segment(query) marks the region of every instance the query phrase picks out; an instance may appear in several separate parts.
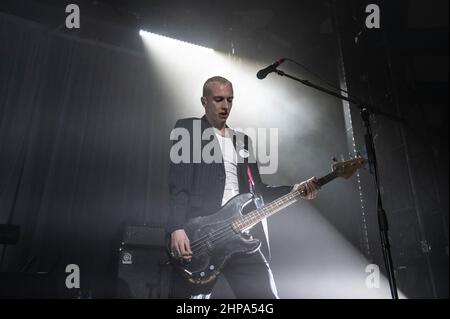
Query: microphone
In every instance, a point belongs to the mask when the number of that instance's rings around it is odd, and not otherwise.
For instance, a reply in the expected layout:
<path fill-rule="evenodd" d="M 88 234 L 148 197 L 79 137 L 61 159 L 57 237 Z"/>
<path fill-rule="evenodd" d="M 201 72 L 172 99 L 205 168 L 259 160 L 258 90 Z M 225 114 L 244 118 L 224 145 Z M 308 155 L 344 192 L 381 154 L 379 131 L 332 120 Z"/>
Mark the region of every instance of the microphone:
<path fill-rule="evenodd" d="M 283 63 L 286 59 L 287 58 L 282 58 L 280 59 L 269 66 L 265 68 L 258 71 L 257 74 L 257 78 L 261 80 L 265 78 L 268 74 L 275 71 L 277 67 Z"/>

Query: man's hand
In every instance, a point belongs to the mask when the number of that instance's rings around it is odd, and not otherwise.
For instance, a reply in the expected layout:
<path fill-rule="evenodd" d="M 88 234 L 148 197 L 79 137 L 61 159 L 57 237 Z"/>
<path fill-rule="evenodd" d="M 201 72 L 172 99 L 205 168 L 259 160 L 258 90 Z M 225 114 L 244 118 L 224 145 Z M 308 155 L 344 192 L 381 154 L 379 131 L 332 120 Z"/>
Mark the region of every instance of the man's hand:
<path fill-rule="evenodd" d="M 176 258 L 181 258 L 190 261 L 192 257 L 192 252 L 190 246 L 190 242 L 188 237 L 184 229 L 177 229 L 171 233 L 171 248 L 172 256 Z"/>
<path fill-rule="evenodd" d="M 300 183 L 294 185 L 293 189 L 294 191 L 300 188 L 301 190 L 301 188 L 305 189 L 306 193 L 307 194 L 303 197 L 309 199 L 314 199 L 317 195 L 317 194 L 320 189 L 320 187 L 316 178 L 314 177 Z"/>

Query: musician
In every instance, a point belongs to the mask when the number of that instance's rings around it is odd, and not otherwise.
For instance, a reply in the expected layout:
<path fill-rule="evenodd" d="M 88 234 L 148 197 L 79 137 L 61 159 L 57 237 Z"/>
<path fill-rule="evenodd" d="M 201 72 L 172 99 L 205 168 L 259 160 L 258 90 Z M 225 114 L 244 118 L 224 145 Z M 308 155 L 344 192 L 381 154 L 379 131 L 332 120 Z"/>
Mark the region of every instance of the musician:
<path fill-rule="evenodd" d="M 223 77 L 216 76 L 207 80 L 204 84 L 201 102 L 205 110 L 205 114 L 201 119 L 191 118 L 178 120 L 174 128 L 184 128 L 190 133 L 191 151 L 189 155 L 191 161 L 175 163 L 171 160 L 169 172 L 170 212 L 167 229 L 170 237 L 170 245 L 172 254 L 188 261 L 192 258 L 190 243 L 183 226 L 187 219 L 197 216 L 203 216 L 216 213 L 229 199 L 238 194 L 252 192 L 256 195 L 260 195 L 267 203 L 274 199 L 286 194 L 292 190 L 292 186 L 271 187 L 262 183 L 257 163 L 248 160 L 238 161 L 241 155 L 245 157 L 247 151 L 251 150 L 251 141 L 244 136 L 244 143 L 236 143 L 238 133 L 227 126 L 226 122 L 231 112 L 234 97 L 232 83 Z M 267 237 L 261 222 L 250 230 L 250 234 L 261 240 L 262 248 L 252 254 L 234 255 L 227 263 L 222 272 L 237 298 L 278 298 L 277 292 L 272 273 L 266 258 L 269 254 Z M 190 284 L 175 272 L 173 283 L 172 298 L 209 298 L 215 282 L 207 285 L 196 285 Z M 206 163 L 203 158 L 198 163 L 193 160 L 195 150 L 193 146 L 200 144 L 202 148 L 209 142 L 218 143 L 220 147 L 220 162 Z M 307 192 L 305 198 L 310 199 L 315 197 L 319 189 L 316 178 L 312 178 L 294 186 L 294 188 L 305 187 Z M 213 128 L 214 132 L 209 140 L 194 141 L 196 124 L 200 124 L 201 132 Z"/>

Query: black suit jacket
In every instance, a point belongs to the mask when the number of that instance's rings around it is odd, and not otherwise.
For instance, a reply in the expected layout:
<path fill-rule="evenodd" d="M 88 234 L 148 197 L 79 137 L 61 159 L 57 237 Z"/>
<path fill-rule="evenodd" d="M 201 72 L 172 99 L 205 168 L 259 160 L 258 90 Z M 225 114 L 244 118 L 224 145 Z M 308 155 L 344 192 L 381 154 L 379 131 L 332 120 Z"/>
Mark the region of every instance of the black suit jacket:
<path fill-rule="evenodd" d="M 195 137 L 202 150 L 209 143 L 218 143 L 213 150 L 220 150 L 217 139 L 214 134 L 207 140 L 198 141 L 198 137 L 207 129 L 212 127 L 204 115 L 202 118 L 185 118 L 177 121 L 175 128 L 184 128 L 189 132 L 190 140 L 189 157 L 190 161 L 186 163 L 181 162 L 176 164 L 170 161 L 169 175 L 170 211 L 167 227 L 168 234 L 177 229 L 183 229 L 185 221 L 193 217 L 210 215 L 218 211 L 221 207 L 225 184 L 225 171 L 223 161 L 216 163 L 206 163 L 201 156 L 199 164 L 194 162 L 193 145 Z M 266 185 L 262 182 L 257 163 L 241 156 L 243 148 L 252 154 L 252 146 L 249 137 L 239 132 L 234 140 L 234 144 L 239 158 L 237 166 L 237 171 L 240 193 L 250 193 L 249 179 L 247 173 L 247 165 L 249 166 L 254 180 L 256 192 L 262 195 L 266 203 L 287 193 L 291 190 L 292 186 L 282 186 L 274 187 Z M 261 222 L 251 230 L 252 236 L 261 239 L 264 254 L 269 255 L 261 224 Z M 200 122 L 200 132 L 194 130 L 194 121 Z M 211 153 L 222 159 L 222 155 Z M 182 137 L 172 143 L 177 144 Z M 249 204 L 250 208 L 251 209 L 253 204 Z"/>

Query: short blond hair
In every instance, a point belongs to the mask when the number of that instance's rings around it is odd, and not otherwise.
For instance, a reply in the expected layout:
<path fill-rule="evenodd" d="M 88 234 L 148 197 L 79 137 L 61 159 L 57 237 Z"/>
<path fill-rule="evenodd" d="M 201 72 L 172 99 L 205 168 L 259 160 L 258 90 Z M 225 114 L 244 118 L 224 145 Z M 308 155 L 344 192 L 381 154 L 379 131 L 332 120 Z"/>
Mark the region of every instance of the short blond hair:
<path fill-rule="evenodd" d="M 206 80 L 206 81 L 203 86 L 203 96 L 207 96 L 211 91 L 210 87 L 212 83 L 218 83 L 224 85 L 230 85 L 232 88 L 232 83 L 227 79 L 223 77 L 219 76 L 215 76 Z"/>

